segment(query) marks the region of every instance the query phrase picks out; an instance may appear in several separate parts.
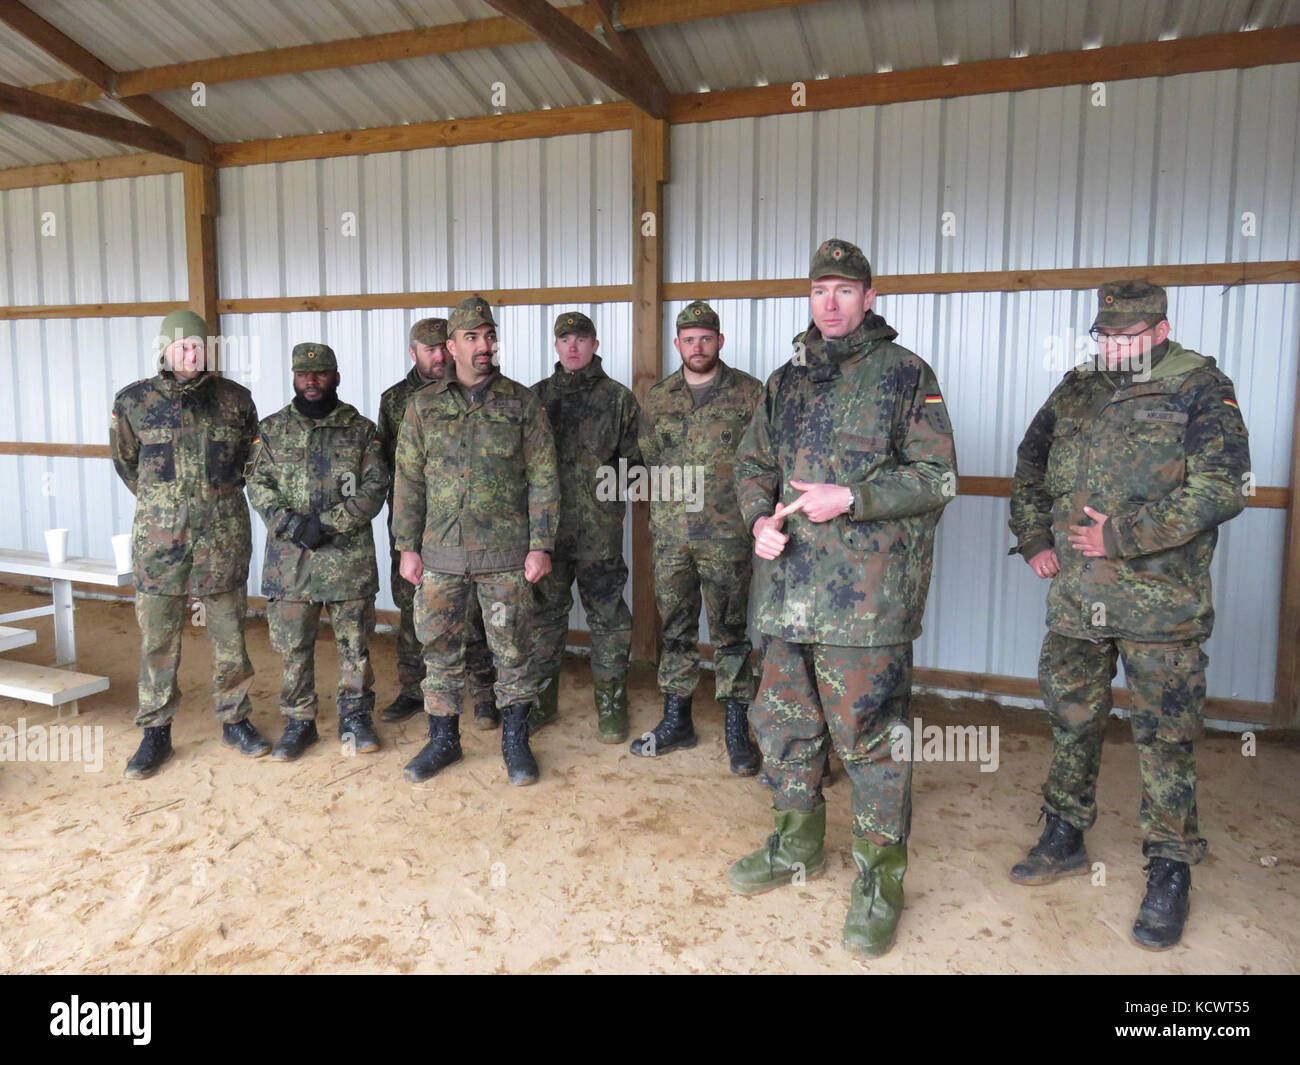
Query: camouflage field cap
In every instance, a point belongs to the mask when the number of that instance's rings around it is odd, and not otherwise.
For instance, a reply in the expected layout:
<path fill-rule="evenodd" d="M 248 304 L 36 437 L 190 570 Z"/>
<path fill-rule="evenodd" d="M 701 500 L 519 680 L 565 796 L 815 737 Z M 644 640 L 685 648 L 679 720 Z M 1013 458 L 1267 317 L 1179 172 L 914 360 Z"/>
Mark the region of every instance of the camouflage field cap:
<path fill-rule="evenodd" d="M 329 372 L 338 370 L 334 351 L 326 344 L 314 342 L 304 342 L 296 345 L 292 352 L 292 372 L 306 372 L 310 371 Z"/>
<path fill-rule="evenodd" d="M 597 334 L 594 324 L 588 316 L 580 312 L 572 311 L 559 314 L 554 322 L 554 334 L 556 338 L 571 334 L 595 338 Z"/>
<path fill-rule="evenodd" d="M 809 273 L 809 281 L 815 281 L 821 278 L 834 276 L 863 281 L 870 287 L 872 280 L 872 274 L 869 262 L 859 247 L 847 241 L 833 238 L 823 242 L 812 255 Z"/>
<path fill-rule="evenodd" d="M 475 294 L 462 300 L 454 307 L 448 320 L 447 327 L 449 334 L 458 330 L 470 330 L 486 324 L 495 327 L 497 323 L 493 317 L 491 307 L 483 296 Z"/>
<path fill-rule="evenodd" d="M 678 314 L 676 320 L 676 327 L 678 331 L 685 328 L 704 328 L 720 333 L 720 321 L 716 312 L 707 302 L 696 300 L 686 305 Z"/>
<path fill-rule="evenodd" d="M 409 346 L 413 346 L 417 343 L 432 347 L 444 344 L 448 334 L 448 321 L 443 318 L 426 318 L 416 321 L 409 329 L 408 342 Z"/>
<path fill-rule="evenodd" d="M 1122 329 L 1140 322 L 1155 323 L 1166 317 L 1167 297 L 1164 288 L 1142 280 L 1122 280 L 1103 284 L 1098 290 L 1098 311 L 1092 328 Z"/>

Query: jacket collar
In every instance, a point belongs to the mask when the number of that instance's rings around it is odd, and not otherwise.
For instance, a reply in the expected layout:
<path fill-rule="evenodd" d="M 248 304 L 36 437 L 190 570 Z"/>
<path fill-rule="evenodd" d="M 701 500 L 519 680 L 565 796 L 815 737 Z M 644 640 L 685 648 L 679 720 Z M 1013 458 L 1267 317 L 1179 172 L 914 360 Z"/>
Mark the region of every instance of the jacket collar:
<path fill-rule="evenodd" d="M 580 388 L 585 389 L 590 387 L 600 380 L 608 376 L 603 369 L 601 357 L 596 353 L 588 365 L 579 370 L 570 372 L 565 370 L 561 362 L 557 361 L 554 365 L 554 370 L 551 380 L 554 385 L 563 390 Z"/>
<path fill-rule="evenodd" d="M 717 373 L 710 383 L 719 392 L 727 390 L 735 383 L 735 371 L 719 358 Z M 667 387 L 669 391 L 679 391 L 687 387 L 683 371 L 681 367 L 669 378 Z"/>

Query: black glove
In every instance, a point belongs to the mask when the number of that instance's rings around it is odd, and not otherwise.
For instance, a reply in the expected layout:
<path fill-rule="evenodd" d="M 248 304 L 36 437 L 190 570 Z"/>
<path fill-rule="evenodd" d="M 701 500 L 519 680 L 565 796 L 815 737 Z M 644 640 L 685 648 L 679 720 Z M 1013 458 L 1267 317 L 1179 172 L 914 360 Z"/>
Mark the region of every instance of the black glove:
<path fill-rule="evenodd" d="M 312 550 L 317 549 L 331 541 L 333 530 L 322 526 L 318 515 L 314 514 L 303 515 L 297 514 L 291 518 L 286 530 L 291 541 L 298 546 Z"/>

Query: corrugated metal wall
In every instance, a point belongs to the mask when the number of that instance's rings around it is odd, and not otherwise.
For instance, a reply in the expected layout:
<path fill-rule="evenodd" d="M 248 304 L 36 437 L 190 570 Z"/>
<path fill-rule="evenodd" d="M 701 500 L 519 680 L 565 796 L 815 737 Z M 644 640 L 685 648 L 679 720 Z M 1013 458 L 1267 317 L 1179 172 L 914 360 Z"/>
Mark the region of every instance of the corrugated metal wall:
<path fill-rule="evenodd" d="M 829 234 L 850 237 L 866 248 L 879 273 L 1084 267 L 1300 258 L 1299 65 L 1110 84 L 1104 108 L 1083 87 L 673 127 L 674 180 L 665 194 L 666 281 L 682 282 L 801 276 L 813 246 Z M 218 256 L 224 298 L 630 282 L 630 139 L 625 132 L 221 170 Z M 953 415 L 964 474 L 1010 476 L 1016 442 L 1092 318 L 1088 292 L 882 297 L 878 307 L 940 375 Z M 0 193 L 0 304 L 184 298 L 180 180 L 171 176 Z M 934 583 L 918 664 L 1032 677 L 1042 630 L 1044 588 L 1007 551 L 1006 501 L 961 497 L 941 523 Z M 0 323 L 0 376 L 15 383 L 13 397 L 0 403 L 0 439 L 101 443 L 113 391 L 146 373 L 153 321 Z M 1300 285 L 1175 289 L 1170 312 L 1176 339 L 1218 359 L 1235 380 L 1249 426 L 1259 484 L 1285 485 L 1300 333 Z M 344 397 L 373 415 L 381 391 L 406 371 L 405 330 L 409 320 L 444 308 L 226 316 L 222 331 L 247 338 L 256 358 L 244 368 L 264 415 L 289 400 L 287 350 L 301 339 L 324 339 L 341 355 Z M 1284 513 L 1252 509 L 1225 528 L 1216 565 L 1220 618 L 1211 649 L 1210 693 L 1259 701 L 1271 698 Z M 0 538 L 36 550 L 51 523 L 72 527 L 72 551 L 107 557 L 109 535 L 128 526 L 132 502 L 99 461 L 0 457 L 0 474 L 19 487 L 20 506 L 0 513 Z M 763 379 L 788 356 L 789 338 L 806 324 L 805 300 L 719 301 L 729 361 Z M 552 307 L 500 311 L 504 371 L 528 383 L 549 372 Z M 631 384 L 629 305 L 592 306 L 610 375 Z M 41 213 L 66 221 L 54 238 L 40 236 Z M 1255 236 L 1243 236 L 1241 215 L 1255 214 Z M 356 236 L 344 235 L 345 212 L 355 212 Z M 955 235 L 940 231 L 946 211 L 954 212 Z M 677 302 L 663 309 L 669 338 Z"/>
<path fill-rule="evenodd" d="M 1117 266 L 1235 261 L 1300 259 L 1300 64 L 1114 83 L 1106 87 L 1105 106 L 1094 106 L 1092 88 L 1079 87 L 673 127 L 674 181 L 665 191 L 668 282 L 803 276 L 812 247 L 832 234 L 859 242 L 880 274 Z M 953 417 L 962 474 L 1009 477 L 1022 432 L 1085 340 L 1095 306 L 1091 292 L 1023 292 L 881 297 L 876 304 L 907 345 L 935 366 Z M 934 580 L 916 663 L 929 667 L 1033 677 L 1043 632 L 1045 585 L 1008 551 L 1007 501 L 964 496 L 951 504 L 940 526 Z M 1300 285 L 1172 289 L 1169 315 L 1177 341 L 1216 358 L 1234 381 L 1251 434 L 1253 465 L 1260 485 L 1286 485 L 1300 332 Z M 1253 508 L 1224 528 L 1215 565 L 1218 624 L 1209 646 L 1211 695 L 1271 701 L 1285 513 Z M 764 379 L 789 356 L 789 339 L 807 325 L 807 300 L 719 301 L 728 361 Z M 1243 213 L 1253 213 L 1255 236 L 1243 235 Z M 665 308 L 665 329 L 670 333 L 678 303 Z M 943 236 L 943 213 L 952 211 L 953 235 Z"/>

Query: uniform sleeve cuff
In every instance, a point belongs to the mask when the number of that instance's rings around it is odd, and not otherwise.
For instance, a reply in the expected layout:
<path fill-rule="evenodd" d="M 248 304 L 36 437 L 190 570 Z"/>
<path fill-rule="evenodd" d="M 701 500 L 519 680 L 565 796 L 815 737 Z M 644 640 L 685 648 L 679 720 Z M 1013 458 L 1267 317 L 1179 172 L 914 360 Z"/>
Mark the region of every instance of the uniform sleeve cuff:
<path fill-rule="evenodd" d="M 1124 558 L 1124 554 L 1121 549 L 1116 526 L 1116 517 L 1112 515 L 1102 527 L 1103 543 L 1106 557 L 1112 559 Z"/>
<path fill-rule="evenodd" d="M 1018 550 L 1022 557 L 1027 561 L 1043 551 L 1051 549 L 1054 545 L 1050 538 L 1044 535 L 1032 537 L 1021 544 Z"/>

